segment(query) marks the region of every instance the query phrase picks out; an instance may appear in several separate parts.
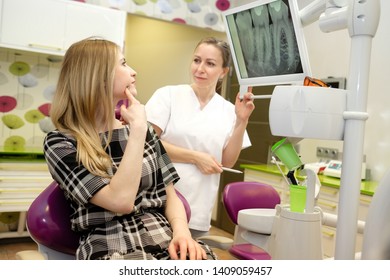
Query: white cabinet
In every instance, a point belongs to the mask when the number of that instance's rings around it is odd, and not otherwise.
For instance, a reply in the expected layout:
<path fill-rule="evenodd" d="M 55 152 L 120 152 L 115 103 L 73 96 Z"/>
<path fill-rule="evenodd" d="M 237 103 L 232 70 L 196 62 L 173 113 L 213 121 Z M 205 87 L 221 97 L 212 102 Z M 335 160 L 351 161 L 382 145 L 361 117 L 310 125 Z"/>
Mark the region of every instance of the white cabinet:
<path fill-rule="evenodd" d="M 245 168 L 244 177 L 244 181 L 253 181 L 265 183 L 273 186 L 279 193 L 281 197 L 281 204 L 289 204 L 289 191 L 287 183 L 284 180 L 281 175 Z M 320 207 L 323 212 L 331 213 L 337 215 L 338 211 L 339 191 L 338 189 L 333 187 L 322 185 L 319 194 L 316 205 Z M 334 257 L 335 251 L 336 230 L 335 228 L 323 225 L 322 228 L 322 242 L 324 258 L 330 258 Z M 372 197 L 368 195 L 360 194 L 359 214 L 358 219 L 362 221 L 365 221 Z M 363 234 L 357 232 L 355 252 L 362 252 Z"/>
<path fill-rule="evenodd" d="M 43 161 L 41 162 L 0 162 L 0 212 L 20 212 L 18 226 L 16 231 L 8 231 L 0 232 L 0 238 L 17 237 L 28 236 L 28 233 L 25 228 L 26 216 L 26 212 L 33 201 L 43 189 L 47 187 L 53 180 L 48 170 L 47 163 Z"/>
<path fill-rule="evenodd" d="M 20 47 L 26 49 L 30 48 L 38 50 L 42 49 L 57 52 L 63 50 L 63 32 L 61 32 L 65 21 L 66 14 L 64 11 L 62 2 L 52 1 L 37 1 L 15 0 L 2 0 L 1 23 L 1 34 L 0 40 L 1 44 L 7 46 Z"/>
<path fill-rule="evenodd" d="M 57 0 L 0 0 L 0 46 L 8 48 L 58 55 L 63 55 L 68 47 L 73 43 L 82 39 L 92 36 L 98 36 L 113 41 L 123 48 L 124 43 L 126 20 L 126 12 L 88 4 L 73 1 Z"/>
<path fill-rule="evenodd" d="M 126 18 L 127 13 L 123 11 L 100 7 L 95 5 L 90 5 L 79 3 L 76 3 L 80 5 L 69 5 L 69 1 L 67 1 L 67 5 L 66 20 L 64 32 L 64 48 L 67 49 L 72 43 L 91 36 L 98 36 L 117 43 L 122 49 L 124 45 Z"/>

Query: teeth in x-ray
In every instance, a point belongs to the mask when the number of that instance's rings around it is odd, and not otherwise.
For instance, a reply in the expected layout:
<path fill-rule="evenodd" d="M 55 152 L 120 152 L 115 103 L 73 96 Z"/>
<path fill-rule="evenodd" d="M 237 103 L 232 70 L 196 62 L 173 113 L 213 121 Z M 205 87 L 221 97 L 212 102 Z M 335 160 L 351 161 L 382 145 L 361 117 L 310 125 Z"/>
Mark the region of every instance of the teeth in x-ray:
<path fill-rule="evenodd" d="M 243 55 L 249 78 L 261 75 L 271 75 L 277 73 L 290 73 L 295 70 L 295 60 L 297 55 L 296 50 L 295 36 L 288 10 L 288 6 L 283 1 L 279 0 L 266 6 L 252 8 L 250 11 L 243 11 L 237 14 L 235 21 Z"/>
<path fill-rule="evenodd" d="M 269 13 L 273 22 L 273 37 L 275 54 L 276 64 L 278 67 L 283 59 L 287 64 L 287 68 L 289 69 L 293 66 L 295 57 L 294 48 L 294 36 L 290 21 L 288 17 L 288 8 L 286 4 L 281 1 L 277 1 L 269 4 Z"/>
<path fill-rule="evenodd" d="M 252 27 L 252 19 L 249 11 L 244 11 L 240 13 L 239 13 L 236 18 L 236 23 L 238 31 L 239 38 L 241 43 L 241 46 L 245 60 L 248 62 L 253 60 L 254 52 L 254 48 L 255 44 L 253 36 Z"/>
<path fill-rule="evenodd" d="M 259 73 L 264 73 L 264 69 L 271 68 L 270 62 L 272 53 L 272 46 L 270 29 L 269 22 L 269 16 L 267 6 L 262 6 L 251 9 L 251 14 L 254 26 L 254 35 L 255 57 L 256 61 L 257 59 L 256 67 L 261 69 L 255 69 L 254 72 Z"/>

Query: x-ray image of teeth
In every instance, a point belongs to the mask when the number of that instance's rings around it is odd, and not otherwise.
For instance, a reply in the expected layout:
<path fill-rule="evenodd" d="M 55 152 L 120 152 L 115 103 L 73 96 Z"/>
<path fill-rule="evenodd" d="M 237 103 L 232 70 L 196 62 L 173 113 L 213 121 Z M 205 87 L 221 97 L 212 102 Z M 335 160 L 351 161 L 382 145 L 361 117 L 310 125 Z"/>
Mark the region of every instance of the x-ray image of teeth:
<path fill-rule="evenodd" d="M 302 72 L 302 67 L 299 57 L 299 53 L 291 17 L 289 11 L 288 0 L 280 0 L 263 6 L 253 8 L 249 10 L 240 12 L 236 16 L 235 21 L 248 77 L 270 76 L 284 74 L 290 74 Z"/>
<path fill-rule="evenodd" d="M 254 51 L 254 60 L 252 61 L 253 65 L 251 67 L 260 69 L 256 72 L 263 73 L 266 71 L 264 68 L 271 64 L 272 46 L 271 36 L 269 22 L 268 10 L 267 6 L 254 7 L 256 8 L 251 9 L 251 14 L 253 22 Z"/>
<path fill-rule="evenodd" d="M 247 68 L 250 68 L 252 66 L 250 64 L 254 61 L 255 61 L 255 48 L 254 39 L 253 24 L 250 12 L 248 11 L 244 11 L 238 14 L 237 13 L 236 22 L 237 28 L 242 50 L 244 55 L 245 60 L 249 65 L 247 65 Z"/>
<path fill-rule="evenodd" d="M 293 29 L 291 26 L 291 22 L 288 17 L 288 8 L 286 4 L 281 1 L 277 1 L 269 4 L 269 13 L 273 22 L 274 22 L 273 27 L 273 37 L 275 53 L 276 64 L 280 66 L 281 60 L 281 56 L 285 56 L 283 60 L 287 62 L 288 69 L 292 67 L 294 59 L 294 38 Z"/>

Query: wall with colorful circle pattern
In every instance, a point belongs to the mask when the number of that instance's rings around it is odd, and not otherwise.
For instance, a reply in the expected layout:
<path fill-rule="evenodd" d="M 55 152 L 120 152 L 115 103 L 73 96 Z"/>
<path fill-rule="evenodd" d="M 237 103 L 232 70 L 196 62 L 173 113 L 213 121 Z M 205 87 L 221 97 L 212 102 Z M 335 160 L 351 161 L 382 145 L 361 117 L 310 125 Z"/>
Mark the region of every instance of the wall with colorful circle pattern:
<path fill-rule="evenodd" d="M 221 13 L 231 7 L 231 1 L 227 0 L 73 0 L 75 1 L 88 3 L 116 9 L 124 10 L 130 13 L 138 14 L 163 20 L 172 21 L 204 28 L 210 28 L 217 31 L 224 31 L 223 19 L 222 18 Z"/>

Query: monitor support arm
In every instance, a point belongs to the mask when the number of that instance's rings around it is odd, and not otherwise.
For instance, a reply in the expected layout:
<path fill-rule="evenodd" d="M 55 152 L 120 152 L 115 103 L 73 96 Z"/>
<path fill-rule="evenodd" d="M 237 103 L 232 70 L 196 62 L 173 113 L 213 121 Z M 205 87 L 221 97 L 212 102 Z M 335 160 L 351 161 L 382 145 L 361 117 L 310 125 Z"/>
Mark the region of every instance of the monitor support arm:
<path fill-rule="evenodd" d="M 318 18 L 320 29 L 324 32 L 329 32 L 347 28 L 351 39 L 350 61 L 347 88 L 347 108 L 343 115 L 345 120 L 343 150 L 343 166 L 340 184 L 340 192 L 335 253 L 335 259 L 354 259 L 358 216 L 358 211 L 361 181 L 361 170 L 362 166 L 365 122 L 369 116 L 366 112 L 367 106 L 368 86 L 372 39 L 375 35 L 379 23 L 380 11 L 380 0 L 363 1 L 355 0 L 316 0 L 301 10 L 301 19 L 304 25 L 313 22 Z"/>

